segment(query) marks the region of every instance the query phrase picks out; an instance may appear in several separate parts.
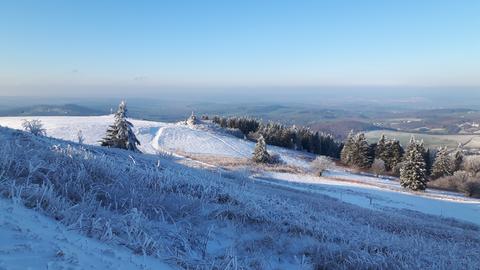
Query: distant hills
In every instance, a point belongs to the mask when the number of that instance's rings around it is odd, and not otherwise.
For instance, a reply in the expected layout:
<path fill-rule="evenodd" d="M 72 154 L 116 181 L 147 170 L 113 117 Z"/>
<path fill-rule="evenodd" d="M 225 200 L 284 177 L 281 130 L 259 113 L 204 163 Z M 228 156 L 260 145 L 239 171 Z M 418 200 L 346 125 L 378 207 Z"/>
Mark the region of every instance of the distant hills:
<path fill-rule="evenodd" d="M 109 113 L 108 111 L 97 110 L 82 106 L 74 104 L 66 104 L 62 105 L 36 105 L 17 108 L 0 111 L 0 116 L 88 116 L 103 115 Z"/>

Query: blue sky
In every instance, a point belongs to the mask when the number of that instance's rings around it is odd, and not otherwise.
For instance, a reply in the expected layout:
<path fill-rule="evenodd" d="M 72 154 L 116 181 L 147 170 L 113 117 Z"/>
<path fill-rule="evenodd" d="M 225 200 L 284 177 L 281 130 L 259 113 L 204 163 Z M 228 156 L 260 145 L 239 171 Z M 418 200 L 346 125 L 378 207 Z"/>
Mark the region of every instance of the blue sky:
<path fill-rule="evenodd" d="M 185 86 L 189 87 L 258 86 L 325 86 L 334 85 L 347 86 L 364 85 L 387 86 L 480 86 L 480 1 L 427 1 L 342 1 L 247 1 L 82 1 L 16 0 L 0 2 L 0 95 L 16 89 L 34 89 L 38 86 L 97 86 L 128 85 L 138 87 Z"/>

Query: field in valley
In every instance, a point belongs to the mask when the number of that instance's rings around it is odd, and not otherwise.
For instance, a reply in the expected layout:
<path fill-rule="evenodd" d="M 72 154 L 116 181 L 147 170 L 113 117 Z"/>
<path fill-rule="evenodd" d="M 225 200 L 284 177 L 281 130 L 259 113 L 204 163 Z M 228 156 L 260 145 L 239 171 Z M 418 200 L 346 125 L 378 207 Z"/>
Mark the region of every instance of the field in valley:
<path fill-rule="evenodd" d="M 423 140 L 426 147 L 433 148 L 437 148 L 443 146 L 447 146 L 450 148 L 456 148 L 460 145 L 467 149 L 476 149 L 480 148 L 480 135 L 435 135 L 415 133 L 397 131 L 385 130 L 368 131 L 365 134 L 370 143 L 377 142 L 381 135 L 385 134 L 386 137 L 399 140 L 403 146 L 408 145 L 409 139 L 413 136 L 418 140 Z"/>

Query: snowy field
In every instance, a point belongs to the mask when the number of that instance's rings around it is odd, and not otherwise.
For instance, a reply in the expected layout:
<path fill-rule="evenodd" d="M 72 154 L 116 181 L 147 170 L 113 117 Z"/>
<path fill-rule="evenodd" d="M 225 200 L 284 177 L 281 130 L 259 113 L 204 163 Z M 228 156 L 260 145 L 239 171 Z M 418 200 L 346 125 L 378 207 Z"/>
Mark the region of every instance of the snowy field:
<path fill-rule="evenodd" d="M 87 253 L 77 252 L 69 239 L 84 239 L 85 246 L 97 251 L 98 257 L 92 257 L 92 263 L 103 265 L 116 256 L 127 257 L 130 263 L 115 262 L 136 269 L 161 269 L 167 264 L 174 268 L 227 269 L 451 269 L 480 269 L 479 201 L 454 193 L 431 190 L 424 193 L 409 193 L 402 190 L 395 181 L 333 170 L 321 177 L 305 174 L 292 174 L 243 169 L 236 171 L 194 168 L 180 164 L 181 157 L 166 156 L 158 153 L 180 151 L 242 158 L 253 150 L 254 144 L 206 126 L 192 128 L 182 125 L 132 120 L 144 151 L 152 155 L 136 154 L 122 150 L 80 145 L 66 141 L 34 137 L 26 133 L 0 128 L 0 139 L 6 147 L 0 148 L 0 195 L 11 199 L 0 201 L 0 233 L 18 244 L 19 248 L 0 247 L 0 267 L 17 269 L 12 261 L 27 254 L 43 265 L 60 266 L 51 268 L 88 268 Z M 95 145 L 113 119 L 109 116 L 95 117 L 33 117 L 43 122 L 49 136 L 75 141 L 77 131 L 81 128 L 87 143 Z M 307 167 L 309 154 L 271 147 L 289 164 Z M 20 128 L 22 118 L 0 118 L 0 125 Z M 24 231 L 12 236 L 22 225 L 31 228 L 32 238 Z M 45 231 L 30 227 L 31 220 L 36 220 Z M 23 225 L 21 215 L 27 216 Z M 60 240 L 67 238 L 65 246 Z M 50 234 L 54 240 L 46 240 Z M 32 239 L 40 240 L 32 245 Z M 58 249 L 63 250 L 57 258 Z"/>

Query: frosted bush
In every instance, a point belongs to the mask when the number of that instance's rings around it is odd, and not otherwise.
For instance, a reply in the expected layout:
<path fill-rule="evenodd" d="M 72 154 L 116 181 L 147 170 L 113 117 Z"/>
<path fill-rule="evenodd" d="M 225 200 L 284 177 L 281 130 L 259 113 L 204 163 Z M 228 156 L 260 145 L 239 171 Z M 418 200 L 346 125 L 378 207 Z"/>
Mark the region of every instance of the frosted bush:
<path fill-rule="evenodd" d="M 28 132 L 36 136 L 46 136 L 46 129 L 43 128 L 43 125 L 41 121 L 37 119 L 32 119 L 34 120 L 23 120 L 22 125 L 23 129 Z"/>
<path fill-rule="evenodd" d="M 323 172 L 334 167 L 335 165 L 333 161 L 329 158 L 325 156 L 317 156 L 313 162 L 312 161 L 311 165 L 314 171 L 314 173 L 320 176 L 324 173 Z"/>

